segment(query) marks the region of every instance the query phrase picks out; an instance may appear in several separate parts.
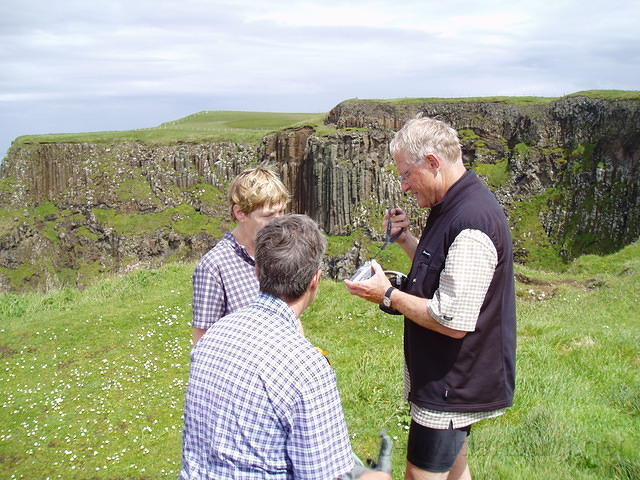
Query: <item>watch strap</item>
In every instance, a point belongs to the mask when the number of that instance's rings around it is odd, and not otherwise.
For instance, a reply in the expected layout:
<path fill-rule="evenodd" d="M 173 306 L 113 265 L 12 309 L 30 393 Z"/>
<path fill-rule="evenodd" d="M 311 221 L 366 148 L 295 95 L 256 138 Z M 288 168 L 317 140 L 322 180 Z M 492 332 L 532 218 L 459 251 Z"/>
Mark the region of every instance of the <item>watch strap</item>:
<path fill-rule="evenodd" d="M 388 300 L 385 302 L 384 303 L 388 306 L 392 305 L 391 304 L 391 296 L 394 290 L 397 288 L 392 286 L 388 288 L 384 295 L 384 297 Z"/>

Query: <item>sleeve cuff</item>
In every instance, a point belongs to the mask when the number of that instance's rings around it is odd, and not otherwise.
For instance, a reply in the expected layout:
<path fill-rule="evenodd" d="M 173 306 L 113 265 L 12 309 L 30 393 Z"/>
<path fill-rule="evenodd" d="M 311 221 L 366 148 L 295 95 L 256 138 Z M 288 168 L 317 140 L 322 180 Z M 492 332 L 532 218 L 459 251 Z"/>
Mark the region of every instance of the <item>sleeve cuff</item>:
<path fill-rule="evenodd" d="M 464 320 L 442 312 L 441 308 L 440 290 L 437 290 L 434 295 L 433 298 L 428 301 L 427 310 L 428 313 L 432 318 L 443 326 L 456 330 L 468 332 L 474 331 L 475 327 L 471 329 L 465 326 Z"/>

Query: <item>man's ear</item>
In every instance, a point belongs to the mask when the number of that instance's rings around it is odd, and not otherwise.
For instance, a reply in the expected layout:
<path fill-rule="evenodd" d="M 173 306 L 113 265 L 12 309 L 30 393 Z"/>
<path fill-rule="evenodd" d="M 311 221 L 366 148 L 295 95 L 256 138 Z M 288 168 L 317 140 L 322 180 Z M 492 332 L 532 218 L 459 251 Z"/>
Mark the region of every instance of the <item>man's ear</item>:
<path fill-rule="evenodd" d="M 319 269 L 318 270 L 314 275 L 309 285 L 315 289 L 319 286 L 322 275 L 322 271 L 323 270 Z"/>
<path fill-rule="evenodd" d="M 232 211 L 235 218 L 238 222 L 243 222 L 246 217 L 246 213 L 242 211 L 242 210 L 239 204 L 234 204 L 232 208 Z"/>
<path fill-rule="evenodd" d="M 436 170 L 440 167 L 441 161 L 436 155 L 432 154 L 427 154 L 424 158 L 424 159 L 427 164 L 431 169 Z"/>

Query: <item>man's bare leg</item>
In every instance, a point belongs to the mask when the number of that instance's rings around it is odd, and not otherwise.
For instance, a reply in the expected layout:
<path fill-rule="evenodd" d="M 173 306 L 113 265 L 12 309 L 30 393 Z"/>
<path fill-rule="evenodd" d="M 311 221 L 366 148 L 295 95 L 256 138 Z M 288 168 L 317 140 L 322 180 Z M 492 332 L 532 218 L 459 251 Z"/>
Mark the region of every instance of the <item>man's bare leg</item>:
<path fill-rule="evenodd" d="M 468 448 L 468 440 L 465 440 L 460 452 L 457 457 L 450 471 L 441 473 L 430 472 L 419 468 L 408 461 L 406 469 L 405 480 L 471 480 L 471 475 L 467 460 Z"/>
<path fill-rule="evenodd" d="M 457 456 L 451 471 L 449 473 L 447 480 L 471 480 L 471 476 L 470 471 L 468 464 L 468 438 L 464 443 L 459 454 Z"/>
<path fill-rule="evenodd" d="M 412 462 L 407 461 L 406 471 L 405 476 L 405 480 L 446 480 L 449 472 L 437 473 L 427 471 L 419 468 L 411 463 Z"/>

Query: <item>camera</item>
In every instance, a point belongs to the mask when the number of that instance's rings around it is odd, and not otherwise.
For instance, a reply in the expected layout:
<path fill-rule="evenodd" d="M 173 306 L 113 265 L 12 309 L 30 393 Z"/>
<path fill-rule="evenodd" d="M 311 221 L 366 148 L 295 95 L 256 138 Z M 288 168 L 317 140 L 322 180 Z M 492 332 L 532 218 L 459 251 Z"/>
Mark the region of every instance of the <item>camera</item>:
<path fill-rule="evenodd" d="M 351 281 L 355 282 L 359 282 L 364 281 L 372 277 L 375 273 L 374 269 L 373 264 L 376 260 L 369 260 L 359 267 L 354 274 L 350 279 Z"/>
<path fill-rule="evenodd" d="M 356 271 L 350 280 L 356 282 L 366 281 L 376 273 L 372 264 L 377 263 L 376 260 L 371 260 L 366 262 L 360 267 Z M 384 271 L 392 286 L 402 291 L 404 290 L 407 278 L 403 273 L 389 270 L 390 271 Z M 393 315 L 401 315 L 400 312 L 391 307 L 386 307 L 383 305 L 379 305 L 379 308 L 386 313 Z"/>

